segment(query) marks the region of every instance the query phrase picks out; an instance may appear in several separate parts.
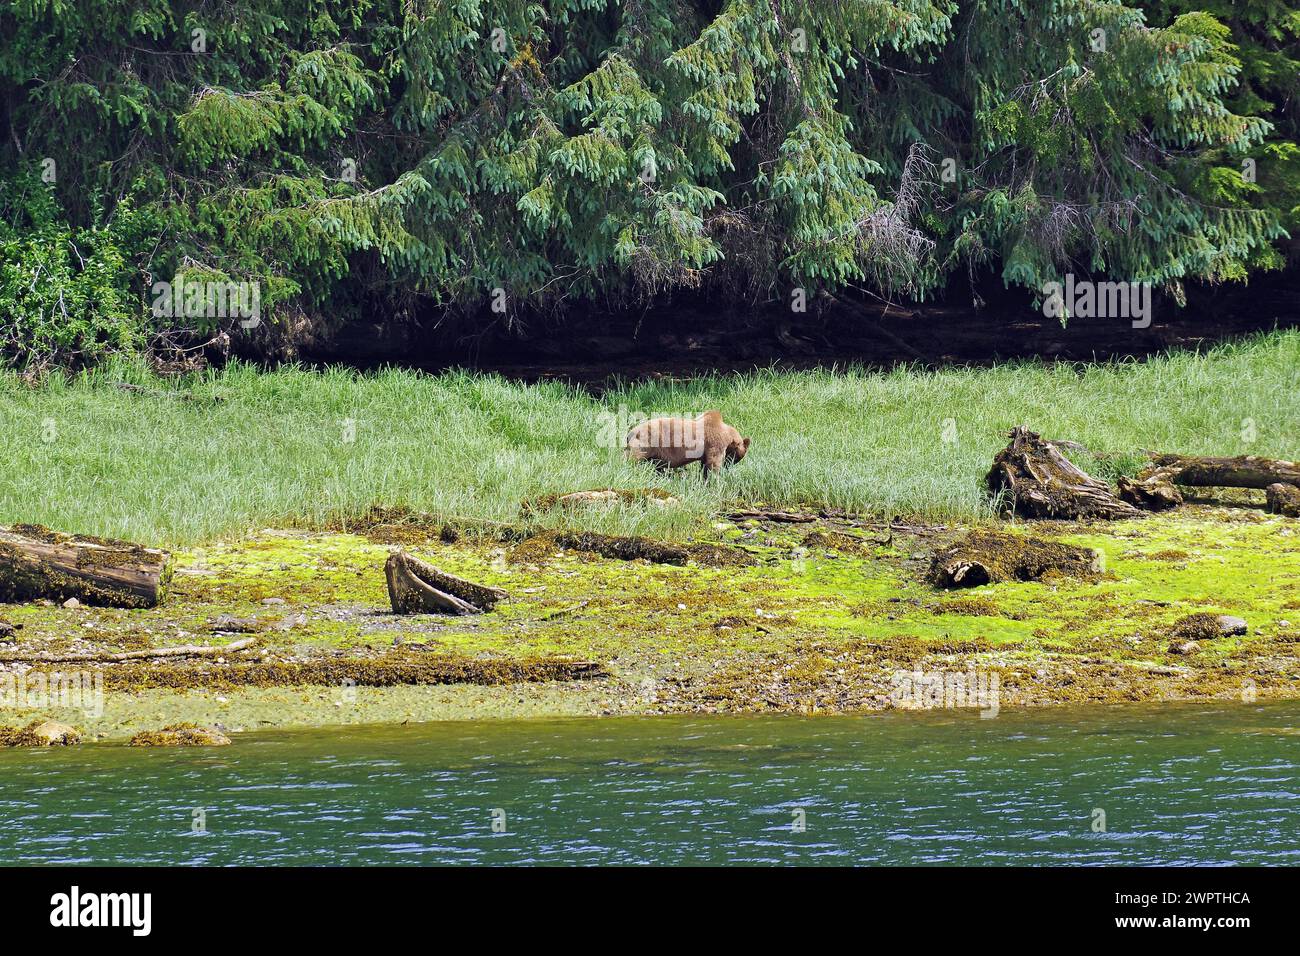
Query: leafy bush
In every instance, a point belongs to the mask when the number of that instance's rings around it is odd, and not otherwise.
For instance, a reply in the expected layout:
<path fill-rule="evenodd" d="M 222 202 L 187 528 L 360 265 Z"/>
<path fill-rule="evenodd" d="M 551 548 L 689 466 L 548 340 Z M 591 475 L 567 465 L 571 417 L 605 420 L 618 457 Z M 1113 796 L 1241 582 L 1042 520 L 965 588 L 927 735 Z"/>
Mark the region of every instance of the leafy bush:
<path fill-rule="evenodd" d="M 52 192 L 33 175 L 1 184 L 6 195 L 17 197 L 8 208 L 13 217 L 0 221 L 0 355 L 23 364 L 91 365 L 113 351 L 135 349 L 141 346 L 144 327 L 135 242 L 139 241 L 142 222 L 127 202 L 119 205 L 112 223 L 75 228 L 65 220 Z"/>

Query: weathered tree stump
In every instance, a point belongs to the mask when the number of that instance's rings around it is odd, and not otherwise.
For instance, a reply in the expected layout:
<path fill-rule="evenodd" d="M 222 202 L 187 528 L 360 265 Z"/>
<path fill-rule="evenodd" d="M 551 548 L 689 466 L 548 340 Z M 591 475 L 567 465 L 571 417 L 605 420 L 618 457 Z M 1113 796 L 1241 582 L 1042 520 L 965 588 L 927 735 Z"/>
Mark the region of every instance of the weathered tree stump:
<path fill-rule="evenodd" d="M 394 614 L 431 613 L 471 614 L 490 610 L 497 601 L 506 597 L 506 592 L 498 588 L 479 585 L 448 574 L 428 563 L 398 550 L 389 556 L 385 569 L 390 599 Z"/>
<path fill-rule="evenodd" d="M 1056 445 L 1021 425 L 1010 431 L 1010 444 L 997 455 L 987 478 L 988 489 L 994 494 L 1007 493 L 1009 510 L 1024 517 L 1073 519 L 1079 518 L 1123 519 L 1137 517 L 1141 512 L 1131 504 L 1118 498 L 1106 483 L 1083 472 L 1062 455 Z"/>
<path fill-rule="evenodd" d="M 45 598 L 61 602 L 74 598 L 82 604 L 132 608 L 154 607 L 160 602 L 170 573 L 168 553 L 129 542 L 54 532 L 39 525 L 16 525 L 8 529 L 0 529 L 0 602 L 19 602 Z"/>
<path fill-rule="evenodd" d="M 946 589 L 975 586 L 1012 580 L 1025 581 L 1038 580 L 1050 574 L 1087 578 L 1094 577 L 1104 571 L 1104 556 L 1095 550 L 1045 540 L 989 531 L 976 531 L 933 556 L 928 578 L 933 585 Z"/>
<path fill-rule="evenodd" d="M 1289 517 L 1300 517 L 1300 486 L 1279 482 L 1268 485 L 1265 489 L 1267 505 L 1267 510 L 1271 513 L 1278 514 Z"/>

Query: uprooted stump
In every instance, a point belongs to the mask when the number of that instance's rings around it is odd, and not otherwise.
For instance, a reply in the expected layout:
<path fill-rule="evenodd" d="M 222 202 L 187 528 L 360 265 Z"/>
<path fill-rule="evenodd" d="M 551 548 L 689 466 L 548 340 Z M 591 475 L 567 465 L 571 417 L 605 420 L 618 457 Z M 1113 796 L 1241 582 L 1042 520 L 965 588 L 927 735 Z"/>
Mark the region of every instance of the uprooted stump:
<path fill-rule="evenodd" d="M 0 602 L 21 602 L 45 598 L 61 603 L 74 598 L 81 604 L 130 608 L 154 608 L 160 601 L 170 573 L 168 553 L 125 541 L 55 532 L 38 525 L 16 525 L 7 529 L 0 528 Z"/>
<path fill-rule="evenodd" d="M 1011 430 L 1009 445 L 999 452 L 987 477 L 988 489 L 995 495 L 1007 493 L 1009 510 L 1024 517 L 1073 519 L 1080 518 L 1123 519 L 1136 517 L 1141 513 L 1133 505 L 1117 497 L 1106 483 L 1087 474 L 1065 458 L 1056 445 L 1021 425 Z"/>
<path fill-rule="evenodd" d="M 931 583 L 937 587 L 948 589 L 1009 581 L 1025 581 L 1038 580 L 1050 574 L 1059 574 L 1073 577 L 1094 577 L 1104 571 L 1104 556 L 1096 550 L 1068 545 L 1056 542 L 990 531 L 976 531 L 949 547 L 939 551 L 933 557 L 928 576 Z"/>
<path fill-rule="evenodd" d="M 507 596 L 503 590 L 476 584 L 446 573 L 430 564 L 398 550 L 389 556 L 385 569 L 388 589 L 393 611 L 397 614 L 430 613 L 472 614 L 490 610 L 497 601 Z"/>
<path fill-rule="evenodd" d="M 1290 484 L 1277 482 L 1267 486 L 1265 489 L 1268 512 L 1289 517 L 1300 517 L 1300 487 Z"/>

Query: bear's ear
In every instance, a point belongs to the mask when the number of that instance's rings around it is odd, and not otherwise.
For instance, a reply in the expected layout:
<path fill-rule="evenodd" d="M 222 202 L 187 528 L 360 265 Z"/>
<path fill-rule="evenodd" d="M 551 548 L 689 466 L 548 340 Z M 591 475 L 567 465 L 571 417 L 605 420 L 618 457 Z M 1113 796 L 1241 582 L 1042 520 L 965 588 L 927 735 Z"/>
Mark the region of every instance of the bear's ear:
<path fill-rule="evenodd" d="M 750 449 L 751 437 L 744 437 L 742 441 L 742 448 L 745 453 Z"/>

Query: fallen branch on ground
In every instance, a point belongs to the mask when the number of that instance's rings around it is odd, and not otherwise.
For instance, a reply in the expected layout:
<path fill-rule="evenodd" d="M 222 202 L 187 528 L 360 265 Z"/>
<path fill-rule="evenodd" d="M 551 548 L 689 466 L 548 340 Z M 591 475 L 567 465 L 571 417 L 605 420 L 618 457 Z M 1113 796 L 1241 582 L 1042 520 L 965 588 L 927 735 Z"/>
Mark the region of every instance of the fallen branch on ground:
<path fill-rule="evenodd" d="M 108 652 L 93 654 L 58 654 L 42 653 L 23 655 L 6 655 L 0 658 L 0 663 L 113 663 L 138 660 L 174 657 L 217 657 L 245 650 L 258 643 L 258 638 L 249 638 L 224 645 L 186 645 L 122 652 Z"/>

